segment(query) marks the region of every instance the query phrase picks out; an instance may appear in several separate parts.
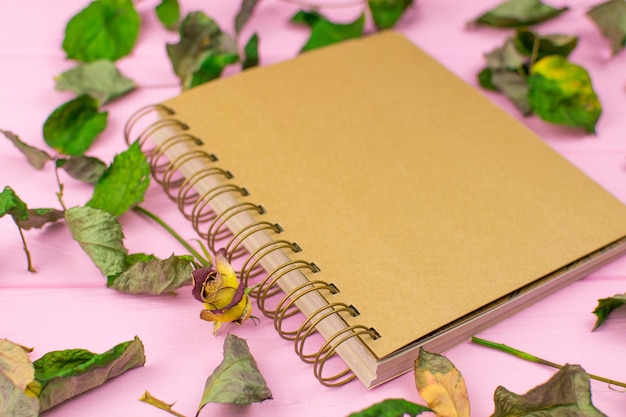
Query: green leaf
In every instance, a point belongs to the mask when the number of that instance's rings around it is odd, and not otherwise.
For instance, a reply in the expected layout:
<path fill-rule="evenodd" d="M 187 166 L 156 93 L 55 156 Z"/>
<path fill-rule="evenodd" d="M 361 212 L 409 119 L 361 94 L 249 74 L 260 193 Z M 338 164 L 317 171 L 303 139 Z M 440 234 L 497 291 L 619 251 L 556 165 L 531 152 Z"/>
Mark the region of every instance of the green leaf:
<path fill-rule="evenodd" d="M 98 112 L 98 101 L 87 95 L 82 95 L 74 99 L 61 105 L 48 117 L 43 126 L 43 135 L 47 144 L 59 152 L 68 155 L 81 155 L 88 150 L 98 135 L 105 129 L 107 122 L 108 112 Z"/>
<path fill-rule="evenodd" d="M 388 399 L 375 404 L 359 412 L 350 414 L 349 417 L 403 417 L 407 415 L 414 417 L 422 413 L 422 412 L 431 411 L 429 408 L 401 399 Z"/>
<path fill-rule="evenodd" d="M 145 362 L 144 348 L 140 339 L 136 336 L 134 340 L 121 343 L 99 355 L 83 349 L 75 349 L 49 352 L 33 363 L 35 368 L 35 379 L 41 387 L 39 398 L 42 412 L 82 393 L 101 385 L 108 380 L 120 375 L 130 369 L 143 366 Z"/>
<path fill-rule="evenodd" d="M 525 117 L 533 113 L 529 101 L 528 96 L 529 88 L 527 80 L 517 72 L 504 70 L 495 70 L 491 77 L 492 84 L 512 102 Z"/>
<path fill-rule="evenodd" d="M 60 158 L 56 160 L 57 167 L 64 169 L 71 177 L 90 184 L 96 184 L 107 168 L 106 164 L 98 158 L 83 155 L 81 156 L 73 156 L 67 159 Z"/>
<path fill-rule="evenodd" d="M 291 22 L 297 24 L 307 26 L 312 28 L 317 21 L 324 19 L 322 15 L 317 12 L 306 11 L 304 10 L 299 10 L 290 20 Z"/>
<path fill-rule="evenodd" d="M 55 87 L 57 91 L 71 91 L 78 95 L 86 94 L 96 99 L 102 105 L 135 89 L 136 85 L 133 80 L 123 77 L 112 61 L 104 59 L 85 64 L 81 64 L 64 72 L 55 78 L 56 82 Z"/>
<path fill-rule="evenodd" d="M 611 45 L 612 54 L 615 55 L 623 49 L 626 44 L 626 3 L 622 0 L 609 0 L 609 1 L 598 4 L 589 10 L 587 14 L 596 25 L 604 37 L 610 41 Z"/>
<path fill-rule="evenodd" d="M 189 88 L 194 85 L 198 85 L 200 80 L 207 80 L 212 77 L 220 66 L 232 60 L 232 55 L 238 55 L 237 46 L 233 38 L 227 34 L 223 33 L 215 21 L 202 12 L 196 11 L 188 14 L 179 27 L 180 39 L 178 43 L 166 45 L 167 53 L 174 71 L 185 88 Z M 196 76 L 196 80 L 192 79 Z"/>
<path fill-rule="evenodd" d="M 53 159 L 49 154 L 42 150 L 36 148 L 21 141 L 17 135 L 10 131 L 0 130 L 0 134 L 1 133 L 8 139 L 12 142 L 14 146 L 18 148 L 26 157 L 31 166 L 40 171 L 44 167 L 47 162 L 53 160 Z"/>
<path fill-rule="evenodd" d="M 155 9 L 156 14 L 159 20 L 164 26 L 166 28 L 170 30 L 177 30 L 180 18 L 180 8 L 178 0 L 162 0 L 161 3 L 156 6 Z"/>
<path fill-rule="evenodd" d="M 134 7 L 132 0 L 97 0 L 92 2 L 69 21 L 66 27 L 63 47 L 68 59 L 73 59 L 84 62 L 90 62 L 102 59 L 114 61 L 129 54 L 132 50 L 137 40 L 140 27 L 140 17 Z"/>
<path fill-rule="evenodd" d="M 380 30 L 389 29 L 393 27 L 404 13 L 409 6 L 413 3 L 413 0 L 368 0 L 368 4 L 375 26 Z"/>
<path fill-rule="evenodd" d="M 225 67 L 231 64 L 238 62 L 239 58 L 238 54 L 232 54 L 209 54 L 194 73 L 184 81 L 183 86 L 184 89 L 188 89 L 205 83 L 211 81 L 220 77 Z"/>
<path fill-rule="evenodd" d="M 415 382 L 417 390 L 435 414 L 439 416 L 470 417 L 470 407 L 468 395 L 464 379 L 461 374 L 451 361 L 444 356 L 420 349 L 419 354 L 414 366 L 415 372 Z"/>
<path fill-rule="evenodd" d="M 564 417 L 568 416 L 577 417 L 607 417 L 592 405 L 591 399 L 589 375 L 578 365 L 566 365 L 545 383 L 534 388 L 523 395 L 513 393 L 500 386 L 496 390 L 494 395 L 495 411 L 491 417 L 518 417 L 545 416 Z"/>
<path fill-rule="evenodd" d="M 224 342 L 224 360 L 207 380 L 201 402 L 198 408 L 198 414 L 207 403 L 231 403 L 245 405 L 273 398 L 268 388 L 264 379 L 260 372 L 256 363 L 250 352 L 246 341 L 228 333 Z"/>
<path fill-rule="evenodd" d="M 244 60 L 242 64 L 242 69 L 244 70 L 249 68 L 254 67 L 259 65 L 258 42 L 258 36 L 255 32 L 251 37 L 246 44 L 244 48 L 244 52 L 245 56 Z"/>
<path fill-rule="evenodd" d="M 90 207 L 76 207 L 68 209 L 65 213 L 65 220 L 74 238 L 105 276 L 117 275 L 127 268 L 126 260 L 127 250 L 123 245 L 123 234 L 121 226 L 115 216 L 106 211 Z"/>
<path fill-rule="evenodd" d="M 499 91 L 498 87 L 496 87 L 492 80 L 493 72 L 491 68 L 486 67 L 478 73 L 477 78 L 480 85 L 484 88 L 488 90 L 495 91 Z"/>
<path fill-rule="evenodd" d="M 154 258 L 153 256 L 141 254 L 145 258 L 141 260 L 135 259 L 128 261 L 133 265 L 116 277 L 110 277 L 107 285 L 111 288 L 123 293 L 134 294 L 146 294 L 155 295 L 172 293 L 178 288 L 191 284 L 192 270 L 191 262 L 193 261 L 193 257 L 189 256 L 172 256 L 163 260 Z"/>
<path fill-rule="evenodd" d="M 535 33 L 529 30 L 523 29 L 518 29 L 514 38 L 514 43 L 520 53 L 527 56 L 531 56 L 534 54 L 533 58 L 535 62 L 546 56 L 553 55 L 559 55 L 566 59 L 576 47 L 578 42 L 578 37 L 569 35 L 555 34 L 551 34 L 543 36 L 539 36 Z"/>
<path fill-rule="evenodd" d="M 0 372 L 0 415 L 4 416 L 19 417 L 35 417 L 39 416 L 39 402 L 36 398 L 29 396 L 21 389 L 14 384 L 13 381 L 2 372 Z"/>
<path fill-rule="evenodd" d="M 252 15 L 257 5 L 259 0 L 242 0 L 239 10 L 235 18 L 235 33 L 239 34 Z"/>
<path fill-rule="evenodd" d="M 598 300 L 598 304 L 593 313 L 597 316 L 597 320 L 594 326 L 594 330 L 601 326 L 610 314 L 614 310 L 626 304 L 626 294 L 616 294 L 614 296 Z"/>
<path fill-rule="evenodd" d="M 355 21 L 347 24 L 334 23 L 319 14 L 312 25 L 312 29 L 310 37 L 300 51 L 303 52 L 322 47 L 349 39 L 358 38 L 362 36 L 365 20 L 365 14 L 361 14 Z M 295 15 L 292 20 L 297 19 Z"/>
<path fill-rule="evenodd" d="M 56 222 L 64 218 L 64 211 L 51 208 L 39 208 L 35 209 L 28 209 L 28 220 L 21 220 L 17 221 L 17 225 L 23 229 L 28 230 L 34 228 L 40 229 L 47 224 Z"/>
<path fill-rule="evenodd" d="M 16 222 L 28 220 L 28 211 L 27 206 L 17 195 L 11 187 L 6 186 L 0 194 L 0 218 L 7 214 L 11 215 Z"/>
<path fill-rule="evenodd" d="M 135 205 L 143 201 L 145 192 L 149 184 L 150 178 L 150 167 L 145 155 L 141 150 L 138 143 L 134 142 L 127 150 L 115 156 L 113 163 L 102 175 L 96 185 L 93 196 L 86 205 L 90 207 L 102 209 L 116 216 L 120 216 Z"/>
<path fill-rule="evenodd" d="M 554 18 L 568 10 L 568 7 L 559 8 L 555 8 L 538 0 L 509 0 L 502 3 L 475 19 L 475 24 L 501 28 L 506 28 L 528 26 L 543 22 Z"/>
<path fill-rule="evenodd" d="M 590 77 L 585 69 L 569 62 L 564 57 L 554 55 L 546 57 L 537 62 L 531 69 L 531 73 L 528 79 L 529 87 L 529 101 L 533 112 L 543 119 L 549 122 L 574 127 L 583 127 L 588 133 L 594 133 L 596 124 L 601 114 L 602 108 L 597 96 L 593 89 Z"/>

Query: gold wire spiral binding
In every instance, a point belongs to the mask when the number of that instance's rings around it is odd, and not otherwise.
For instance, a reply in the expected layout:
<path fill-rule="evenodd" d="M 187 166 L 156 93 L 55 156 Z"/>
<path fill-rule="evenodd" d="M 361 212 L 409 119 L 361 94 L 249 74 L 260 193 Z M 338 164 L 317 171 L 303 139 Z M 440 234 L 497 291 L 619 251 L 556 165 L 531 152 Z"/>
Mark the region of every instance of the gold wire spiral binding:
<path fill-rule="evenodd" d="M 205 239 L 210 250 L 216 252 L 218 241 L 229 237 L 224 247 L 228 261 L 246 255 L 237 273 L 243 285 L 247 287 L 249 281 L 265 273 L 261 283 L 254 286 L 249 295 L 257 299 L 257 307 L 267 317 L 273 319 L 275 329 L 282 338 L 293 341 L 296 354 L 305 362 L 312 364 L 315 377 L 325 386 L 343 385 L 356 377 L 349 368 L 330 376 L 324 376 L 324 368 L 330 358 L 336 355 L 337 348 L 350 339 L 368 336 L 374 339 L 380 337 L 376 331 L 363 325 L 347 325 L 327 338 L 319 349 L 312 353 L 305 353 L 305 342 L 314 334 L 321 323 L 332 316 L 358 316 L 358 311 L 351 305 L 341 302 L 328 302 L 308 315 L 294 331 L 284 329 L 285 320 L 298 313 L 298 301 L 306 298 L 308 294 L 326 291 L 330 294 L 336 294 L 338 290 L 334 285 L 323 280 L 308 279 L 308 275 L 321 271 L 315 263 L 299 259 L 291 260 L 290 255 L 303 251 L 297 243 L 274 238 L 249 251 L 245 243 L 258 233 L 279 235 L 283 229 L 276 223 L 257 219 L 266 212 L 262 206 L 245 200 L 249 194 L 246 188 L 227 182 L 234 177 L 228 170 L 212 165 L 218 158 L 198 147 L 203 145 L 203 140 L 187 132 L 189 128 L 187 124 L 173 117 L 176 113 L 173 109 L 161 104 L 142 107 L 136 111 L 124 125 L 125 142 L 130 146 L 132 131 L 142 119 L 153 111 L 166 116 L 146 125 L 136 139 L 143 151 L 147 155 L 153 177 L 162 186 L 169 198 L 176 202 L 179 210 L 190 222 L 200 237 Z M 279 281 L 294 271 L 301 272 L 308 280 L 286 292 L 282 290 Z M 227 226 L 230 220 L 245 212 L 251 212 L 252 222 L 248 222 L 236 231 L 230 231 Z M 168 129 L 173 133 L 149 150 L 144 149 L 146 141 L 162 129 Z M 282 252 L 286 258 L 266 274 L 263 261 L 276 252 Z M 214 203 L 220 195 L 232 195 L 234 203 L 216 213 Z M 201 193 L 197 187 L 201 181 L 220 176 L 220 183 Z M 193 163 L 204 167 L 185 177 L 180 174 L 181 167 L 188 163 Z M 275 308 L 267 307 L 267 301 L 281 292 L 284 293 Z M 189 149 L 172 158 L 168 154 L 178 145 L 185 146 Z"/>
<path fill-rule="evenodd" d="M 356 318 L 357 313 L 354 307 L 342 302 L 331 302 L 319 308 L 307 317 L 301 324 L 294 337 L 294 348 L 296 353 L 304 363 L 313 363 L 319 352 L 319 351 L 308 354 L 304 352 L 304 346 L 309 337 L 317 331 L 317 326 L 324 320 L 333 315 L 340 315 L 343 311 Z"/>
<path fill-rule="evenodd" d="M 286 294 L 276 307 L 276 311 L 280 312 L 274 316 L 274 327 L 275 329 L 281 337 L 287 340 L 294 340 L 297 334 L 299 329 L 288 331 L 283 330 L 283 320 L 292 316 L 298 312 L 296 304 L 300 298 L 314 291 L 318 292 L 326 289 L 330 294 L 334 294 L 338 293 L 337 287 L 321 280 L 314 280 L 303 283 L 296 287 Z"/>
<path fill-rule="evenodd" d="M 277 310 L 270 310 L 265 307 L 266 301 L 274 295 L 281 291 L 279 287 L 276 285 L 279 280 L 292 271 L 301 270 L 308 270 L 313 273 L 319 272 L 319 268 L 313 263 L 303 260 L 291 260 L 284 263 L 269 273 L 258 287 L 257 305 L 266 317 L 273 319 L 275 314 L 277 313 Z"/>
<path fill-rule="evenodd" d="M 260 246 L 250 254 L 242 264 L 241 273 L 241 279 L 247 288 L 250 278 L 256 277 L 255 271 L 262 271 L 259 265 L 262 259 L 269 254 L 278 250 L 288 250 L 293 253 L 301 252 L 302 250 L 297 243 L 284 240 L 273 240 Z M 258 292 L 259 286 L 248 295 L 254 298 L 258 298 Z"/>
<path fill-rule="evenodd" d="M 174 115 L 176 111 L 162 104 L 154 104 L 145 106 L 136 111 L 127 121 L 124 127 L 124 136 L 126 144 L 130 145 L 132 141 L 130 139 L 132 130 L 136 123 L 141 119 L 151 112 L 156 111 L 161 111 L 169 115 Z"/>
<path fill-rule="evenodd" d="M 368 335 L 374 340 L 380 336 L 374 330 L 363 325 L 352 325 L 337 332 L 324 343 L 316 355 L 314 361 L 314 375 L 323 385 L 331 387 L 343 385 L 356 377 L 351 369 L 347 367 L 342 371 L 329 377 L 323 376 L 323 369 L 328 359 L 335 355 L 337 347 L 351 338 L 363 335 Z"/>
<path fill-rule="evenodd" d="M 153 149 L 149 157 L 150 166 L 153 176 L 158 183 L 163 184 L 163 179 L 159 180 L 158 175 L 167 170 L 171 163 L 170 159 L 165 156 L 166 152 L 173 147 L 187 142 L 197 146 L 202 145 L 202 141 L 195 136 L 188 133 L 182 133 L 171 136 L 160 143 Z M 168 189 L 165 191 L 169 194 L 169 183 L 167 183 Z M 164 161 L 160 162 L 163 157 Z"/>
<path fill-rule="evenodd" d="M 232 175 L 226 171 L 218 167 L 207 167 L 196 172 L 192 175 L 185 179 L 179 188 L 178 194 L 176 199 L 178 203 L 179 210 L 187 220 L 191 220 L 192 214 L 188 214 L 186 211 L 186 207 L 193 204 L 194 206 L 204 201 L 205 196 L 210 193 L 210 190 L 202 195 L 193 187 L 200 181 L 214 175 L 220 175 L 227 179 L 232 178 Z M 238 186 L 232 185 L 231 186 L 240 189 Z M 248 195 L 246 190 L 244 195 Z"/>

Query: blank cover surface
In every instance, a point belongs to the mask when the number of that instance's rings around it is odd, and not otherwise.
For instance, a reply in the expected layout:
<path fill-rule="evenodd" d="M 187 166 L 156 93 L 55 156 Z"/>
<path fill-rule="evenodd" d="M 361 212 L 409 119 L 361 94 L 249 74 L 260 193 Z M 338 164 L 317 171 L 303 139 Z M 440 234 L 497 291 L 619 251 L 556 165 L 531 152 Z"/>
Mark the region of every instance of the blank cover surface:
<path fill-rule="evenodd" d="M 360 314 L 354 321 L 375 328 L 382 337 L 367 345 L 380 358 L 433 331 L 626 235 L 626 210 L 621 203 L 552 150 L 543 141 L 400 35 L 388 32 L 306 53 L 293 60 L 255 69 L 189 90 L 163 104 L 174 107 L 178 118 L 188 123 L 193 133 L 204 139 L 206 150 L 219 156 L 220 165 L 234 173 L 234 181 L 250 190 L 251 199 L 267 209 L 266 217 L 285 228 L 285 239 L 296 241 L 303 249 L 299 257 L 316 263 L 321 268 L 320 277 L 341 289 L 336 299 L 355 305 Z"/>

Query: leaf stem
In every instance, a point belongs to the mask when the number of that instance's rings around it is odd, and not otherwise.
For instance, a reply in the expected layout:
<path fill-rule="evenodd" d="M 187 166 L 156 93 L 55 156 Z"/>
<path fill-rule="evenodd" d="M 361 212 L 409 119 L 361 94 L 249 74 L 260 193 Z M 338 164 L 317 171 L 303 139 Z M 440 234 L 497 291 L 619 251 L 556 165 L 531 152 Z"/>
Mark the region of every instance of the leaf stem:
<path fill-rule="evenodd" d="M 26 242 L 22 229 L 16 221 L 15 223 L 17 227 L 23 244 L 24 251 L 26 255 L 27 261 L 27 267 L 28 271 L 32 273 L 36 272 L 36 271 L 33 266 L 32 259 L 31 255 Z"/>
<path fill-rule="evenodd" d="M 64 211 L 68 210 L 67 209 L 63 201 L 63 199 L 64 185 L 61 183 L 58 171 L 60 167 L 56 166 L 54 170 L 56 179 L 59 189 L 59 190 L 56 194 L 61 206 Z"/>
<path fill-rule="evenodd" d="M 530 58 L 528 71 L 530 72 L 535 63 L 537 59 L 539 50 L 540 42 L 540 38 L 538 34 L 536 34 L 534 39 L 533 41 L 533 45 Z"/>
<path fill-rule="evenodd" d="M 153 213 L 140 206 L 135 206 L 133 210 L 148 217 L 153 220 L 162 227 L 169 233 L 182 245 L 204 266 L 206 267 L 210 266 L 211 262 L 199 253 L 172 228 L 159 217 Z"/>
<path fill-rule="evenodd" d="M 163 410 L 177 417 L 187 417 L 175 411 L 171 408 L 173 404 L 169 404 L 153 396 L 147 391 L 146 391 L 139 400 L 143 402 L 151 405 L 155 407 Z"/>
<path fill-rule="evenodd" d="M 525 360 L 528 361 L 545 365 L 558 369 L 564 368 L 562 367 L 564 366 L 538 357 L 503 344 L 497 343 L 476 337 L 472 337 L 472 342 L 479 344 L 483 346 L 499 350 Z M 598 376 L 592 374 L 588 374 L 590 378 L 613 385 L 614 385 L 626 388 L 626 383 L 621 382 Z"/>

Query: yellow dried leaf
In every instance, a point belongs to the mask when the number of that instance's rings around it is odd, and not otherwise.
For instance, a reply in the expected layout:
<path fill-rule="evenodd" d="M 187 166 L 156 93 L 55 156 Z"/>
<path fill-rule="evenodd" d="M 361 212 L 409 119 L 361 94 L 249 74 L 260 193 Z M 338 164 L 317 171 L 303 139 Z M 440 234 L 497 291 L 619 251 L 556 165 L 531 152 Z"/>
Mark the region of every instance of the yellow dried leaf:
<path fill-rule="evenodd" d="M 421 396 L 438 417 L 470 417 L 470 408 L 468 395 L 464 379 L 461 374 L 448 359 L 443 356 L 425 351 L 421 348 L 419 356 L 415 363 L 415 380 L 417 389 Z"/>
<path fill-rule="evenodd" d="M 23 347 L 6 339 L 0 339 L 0 372 L 4 373 L 18 388 L 24 391 L 28 385 L 34 381 L 34 368 L 30 359 Z"/>

